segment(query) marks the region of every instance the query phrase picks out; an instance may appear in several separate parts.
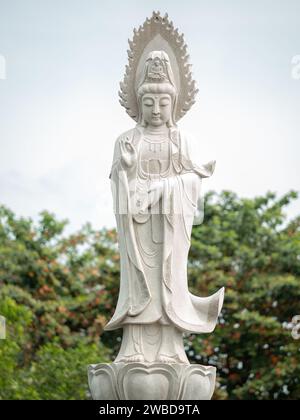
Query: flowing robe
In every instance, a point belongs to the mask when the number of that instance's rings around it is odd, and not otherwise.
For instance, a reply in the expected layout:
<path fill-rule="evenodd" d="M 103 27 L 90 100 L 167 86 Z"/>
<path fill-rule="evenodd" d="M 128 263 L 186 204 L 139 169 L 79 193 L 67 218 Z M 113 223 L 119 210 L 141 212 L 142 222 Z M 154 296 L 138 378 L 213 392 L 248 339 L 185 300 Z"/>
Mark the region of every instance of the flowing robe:
<path fill-rule="evenodd" d="M 105 330 L 113 330 L 129 324 L 151 324 L 157 322 L 166 325 L 173 325 L 183 331 L 197 333 L 207 333 L 214 330 L 223 303 L 224 287 L 210 297 L 198 297 L 188 291 L 187 264 L 192 225 L 200 193 L 201 179 L 211 176 L 214 167 L 208 165 L 198 166 L 190 160 L 186 139 L 177 128 L 170 128 L 169 153 L 169 166 L 159 178 L 162 182 L 161 199 L 148 211 L 140 211 L 139 207 L 148 197 L 148 188 L 158 180 L 140 168 L 143 139 L 143 127 L 138 127 L 121 135 L 116 141 L 111 174 L 111 181 L 120 249 L 121 273 L 119 298 L 115 312 L 110 322 L 106 325 Z M 133 144 L 138 154 L 137 164 L 128 169 L 122 164 L 120 142 L 125 139 Z"/>

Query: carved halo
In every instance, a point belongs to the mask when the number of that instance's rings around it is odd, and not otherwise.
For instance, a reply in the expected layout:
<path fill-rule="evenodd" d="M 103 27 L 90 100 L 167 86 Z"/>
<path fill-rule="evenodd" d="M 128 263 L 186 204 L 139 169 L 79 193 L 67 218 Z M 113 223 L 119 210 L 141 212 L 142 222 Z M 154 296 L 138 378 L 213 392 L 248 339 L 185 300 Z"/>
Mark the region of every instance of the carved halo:
<path fill-rule="evenodd" d="M 169 21 L 167 13 L 163 18 L 158 11 L 153 13 L 152 18 L 147 18 L 144 23 L 138 30 L 134 29 L 134 33 L 133 40 L 129 42 L 130 49 L 127 51 L 128 55 L 128 64 L 125 72 L 124 81 L 120 83 L 120 89 L 119 93 L 121 106 L 125 107 L 127 114 L 137 122 L 139 118 L 139 112 L 136 94 L 136 90 L 140 81 L 147 56 L 151 51 L 160 50 L 164 51 L 168 54 L 175 79 L 178 96 L 177 106 L 175 114 L 175 118 L 176 122 L 183 117 L 195 102 L 195 97 L 198 91 L 196 84 L 192 77 L 191 66 L 188 61 L 187 46 L 184 40 L 183 34 L 179 34 L 178 29 L 175 29 L 172 21 Z"/>

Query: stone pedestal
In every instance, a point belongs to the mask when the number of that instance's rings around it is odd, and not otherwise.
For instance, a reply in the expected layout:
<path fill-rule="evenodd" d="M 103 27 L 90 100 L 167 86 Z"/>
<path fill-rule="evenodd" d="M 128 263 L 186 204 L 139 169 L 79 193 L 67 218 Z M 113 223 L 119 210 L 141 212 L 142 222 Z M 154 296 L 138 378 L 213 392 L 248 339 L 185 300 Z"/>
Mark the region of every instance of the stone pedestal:
<path fill-rule="evenodd" d="M 90 365 L 88 369 L 89 387 L 94 400 L 210 400 L 214 392 L 216 373 L 216 369 L 211 366 L 177 364 L 143 363 L 113 363 L 111 364 L 102 364 Z"/>

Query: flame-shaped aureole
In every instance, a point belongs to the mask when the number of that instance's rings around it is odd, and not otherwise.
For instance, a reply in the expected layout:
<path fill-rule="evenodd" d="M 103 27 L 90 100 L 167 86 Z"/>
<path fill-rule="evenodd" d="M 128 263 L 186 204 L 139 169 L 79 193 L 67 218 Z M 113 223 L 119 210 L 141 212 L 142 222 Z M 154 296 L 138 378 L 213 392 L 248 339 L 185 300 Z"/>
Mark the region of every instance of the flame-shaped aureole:
<path fill-rule="evenodd" d="M 168 54 L 174 75 L 178 96 L 178 100 L 175 115 L 176 122 L 183 117 L 195 102 L 195 97 L 197 93 L 196 84 L 192 77 L 191 66 L 189 63 L 189 57 L 187 53 L 187 46 L 184 40 L 183 34 L 179 34 L 179 30 L 174 28 L 173 22 L 169 20 L 167 13 L 163 18 L 159 12 L 153 12 L 152 18 L 147 18 L 144 23 L 138 30 L 134 29 L 133 41 L 129 40 L 128 61 L 125 72 L 124 81 L 120 83 L 120 91 L 119 93 L 121 106 L 124 106 L 129 116 L 138 122 L 139 116 L 138 102 L 136 95 L 136 90 L 140 80 L 147 56 L 152 51 L 162 50 Z"/>

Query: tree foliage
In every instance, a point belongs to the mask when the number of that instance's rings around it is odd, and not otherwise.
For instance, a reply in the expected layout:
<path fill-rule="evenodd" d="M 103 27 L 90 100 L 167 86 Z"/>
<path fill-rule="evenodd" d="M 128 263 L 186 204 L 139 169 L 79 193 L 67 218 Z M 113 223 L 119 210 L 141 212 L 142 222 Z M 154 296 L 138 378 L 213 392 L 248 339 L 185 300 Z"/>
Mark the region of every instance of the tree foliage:
<path fill-rule="evenodd" d="M 7 325 L 7 340 L 0 340 L 0 399 L 88 399 L 86 368 L 88 364 L 113 360 L 120 346 L 121 331 L 103 333 L 103 327 L 113 314 L 118 294 L 120 270 L 116 231 L 106 229 L 95 231 L 88 223 L 79 231 L 67 237 L 64 233 L 67 221 L 58 221 L 53 214 L 43 211 L 37 223 L 18 216 L 3 205 L 0 209 L 0 315 L 5 316 Z M 252 199 L 241 199 L 231 192 L 218 193 L 207 193 L 205 200 L 205 219 L 202 225 L 194 226 L 188 266 L 190 287 L 195 294 L 204 296 L 212 293 L 222 286 L 226 286 L 225 301 L 219 323 L 214 333 L 209 335 L 190 335 L 185 337 L 186 349 L 191 362 L 217 366 L 219 376 L 215 399 L 300 399 L 300 342 L 293 339 L 289 328 L 292 317 L 300 313 L 300 216 L 288 222 L 283 211 L 298 194 L 291 192 L 280 198 L 271 193 Z"/>
<path fill-rule="evenodd" d="M 298 195 L 292 192 L 279 199 L 272 193 L 253 199 L 240 199 L 232 192 L 224 192 L 218 196 L 212 193 L 206 197 L 205 216 L 204 224 L 194 227 L 190 254 L 189 273 L 194 292 L 200 294 L 210 294 L 222 285 L 226 287 L 224 306 L 220 322 L 214 333 L 206 337 L 189 337 L 187 341 L 191 359 L 204 364 L 210 363 L 218 367 L 220 387 L 215 398 L 245 399 L 300 399 L 300 343 L 292 339 L 290 330 L 286 328 L 294 316 L 300 312 L 300 216 L 287 223 L 283 209 Z"/>

